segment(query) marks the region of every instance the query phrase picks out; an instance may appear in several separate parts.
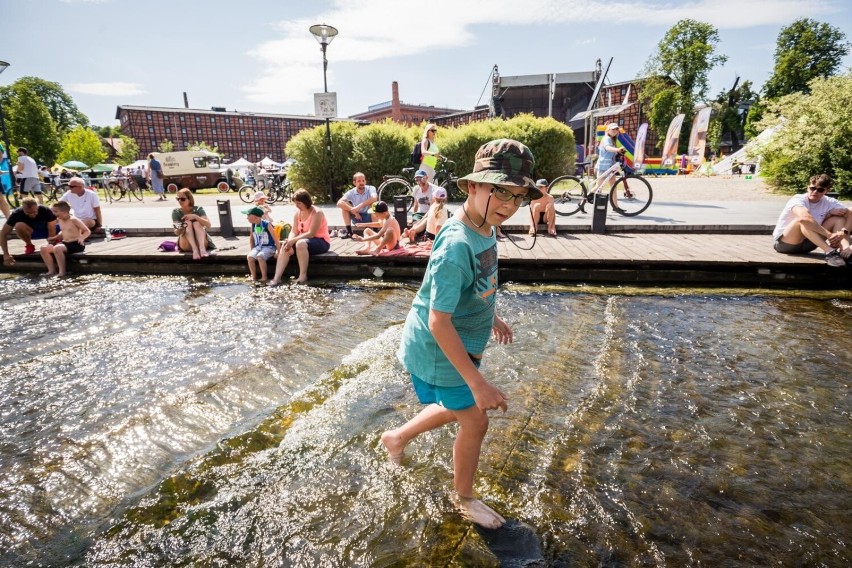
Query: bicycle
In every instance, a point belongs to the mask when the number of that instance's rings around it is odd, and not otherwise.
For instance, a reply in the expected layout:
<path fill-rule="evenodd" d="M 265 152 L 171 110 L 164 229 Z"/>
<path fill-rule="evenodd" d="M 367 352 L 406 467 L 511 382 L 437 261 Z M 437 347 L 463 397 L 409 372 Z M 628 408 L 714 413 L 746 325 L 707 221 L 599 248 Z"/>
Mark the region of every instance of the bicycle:
<path fill-rule="evenodd" d="M 273 180 L 268 188 L 268 202 L 272 203 L 288 201 L 292 201 L 293 192 L 292 185 L 286 174 L 273 174 Z"/>
<path fill-rule="evenodd" d="M 129 203 L 132 197 L 136 198 L 139 202 L 143 201 L 143 193 L 137 182 L 130 176 L 122 176 L 111 179 L 106 185 L 106 190 L 111 201 L 118 201 L 122 199 L 127 195 Z"/>
<path fill-rule="evenodd" d="M 16 208 L 20 207 L 20 196 L 17 190 L 17 186 L 15 182 L 14 176 L 8 176 L 11 181 L 11 185 L 8 186 L 4 183 L 0 183 L 3 193 L 10 208 Z M 0 176 L 5 176 L 9 173 L 8 170 L 0 170 Z"/>
<path fill-rule="evenodd" d="M 403 196 L 409 199 L 408 211 L 412 208 L 414 203 L 413 197 L 416 184 L 413 176 L 419 168 L 413 167 L 402 168 L 402 175 L 389 175 L 383 176 L 383 182 L 378 189 L 378 199 L 390 204 L 395 196 Z M 435 177 L 432 182 L 434 185 L 444 188 L 450 196 L 456 196 L 458 192 L 456 181 L 458 177 L 453 174 L 455 162 L 444 157 L 440 157 Z"/>
<path fill-rule="evenodd" d="M 605 187 L 609 187 L 609 201 L 613 211 L 628 217 L 639 215 L 650 206 L 653 196 L 652 186 L 642 175 L 626 172 L 623 165 L 623 157 L 618 156 L 611 167 L 594 180 L 595 187 L 590 193 L 584 180 L 576 176 L 570 175 L 561 176 L 553 180 L 550 185 L 550 194 L 554 197 L 556 213 L 562 216 L 571 216 L 580 211 L 586 214 L 585 205 L 592 202 L 597 194 Z"/>

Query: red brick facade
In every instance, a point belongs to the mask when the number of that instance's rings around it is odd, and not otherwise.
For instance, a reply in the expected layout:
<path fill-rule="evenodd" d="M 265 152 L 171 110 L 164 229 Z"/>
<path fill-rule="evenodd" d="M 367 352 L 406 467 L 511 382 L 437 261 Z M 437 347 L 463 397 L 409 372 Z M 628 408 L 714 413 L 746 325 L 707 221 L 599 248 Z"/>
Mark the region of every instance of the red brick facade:
<path fill-rule="evenodd" d="M 626 104 L 630 105 L 616 114 L 604 114 L 596 116 L 595 126 L 605 125 L 611 122 L 617 122 L 625 133 L 635 140 L 638 129 L 643 122 L 647 122 L 647 114 L 638 101 L 640 82 L 627 81 L 606 86 L 602 88 L 598 98 L 598 109 L 613 107 Z M 649 128 L 645 145 L 645 156 L 658 156 L 660 151 L 656 149 L 658 138 Z"/>

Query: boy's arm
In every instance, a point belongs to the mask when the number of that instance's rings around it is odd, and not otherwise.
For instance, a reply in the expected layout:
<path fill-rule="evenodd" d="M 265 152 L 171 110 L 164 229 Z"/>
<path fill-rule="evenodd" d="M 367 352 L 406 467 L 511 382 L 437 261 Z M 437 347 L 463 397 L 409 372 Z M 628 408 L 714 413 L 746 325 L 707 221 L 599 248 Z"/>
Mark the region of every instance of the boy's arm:
<path fill-rule="evenodd" d="M 91 235 L 91 231 L 80 219 L 74 218 L 73 220 L 75 225 L 77 226 L 80 231 L 80 236 L 78 240 L 84 241 Z"/>
<path fill-rule="evenodd" d="M 429 328 L 443 353 L 460 374 L 471 390 L 478 408 L 483 411 L 500 408 L 505 412 L 507 408 L 507 398 L 504 393 L 486 380 L 473 363 L 463 344 L 461 339 L 452 323 L 452 314 L 434 310 L 430 310 L 429 317 Z"/>

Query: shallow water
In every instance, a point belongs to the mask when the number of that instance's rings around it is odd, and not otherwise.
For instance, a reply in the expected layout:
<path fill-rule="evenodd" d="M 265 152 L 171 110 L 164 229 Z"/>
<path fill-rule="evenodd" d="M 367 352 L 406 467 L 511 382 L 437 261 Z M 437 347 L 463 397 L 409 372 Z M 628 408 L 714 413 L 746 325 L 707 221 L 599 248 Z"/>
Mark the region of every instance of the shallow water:
<path fill-rule="evenodd" d="M 393 353 L 415 288 L 403 285 L 255 288 L 238 279 L 128 278 L 93 276 L 49 281 L 23 277 L 0 278 L 0 360 L 4 369 L 0 383 L 0 564 L 117 566 L 190 565 L 310 566 L 473 565 L 511 565 L 498 536 L 481 534 L 455 514 L 450 503 L 452 427 L 424 435 L 409 446 L 404 469 L 390 468 L 380 447 L 379 433 L 412 417 L 420 408 Z M 514 328 L 516 343 L 489 348 L 482 371 L 510 396 L 510 412 L 493 414 L 475 490 L 499 512 L 533 529 L 545 565 L 849 565 L 852 528 L 852 462 L 849 337 L 852 296 L 784 297 L 698 291 L 649 291 L 507 286 L 498 303 Z"/>

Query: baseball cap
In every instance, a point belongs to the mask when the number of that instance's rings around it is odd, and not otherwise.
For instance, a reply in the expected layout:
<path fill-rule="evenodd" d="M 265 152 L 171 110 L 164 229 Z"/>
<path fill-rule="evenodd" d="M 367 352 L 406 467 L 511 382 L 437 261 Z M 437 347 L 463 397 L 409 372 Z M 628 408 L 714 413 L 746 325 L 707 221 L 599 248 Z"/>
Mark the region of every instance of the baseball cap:
<path fill-rule="evenodd" d="M 421 169 L 416 171 L 415 176 L 414 174 L 415 179 L 421 177 L 428 177 L 428 175 L 426 171 Z"/>
<path fill-rule="evenodd" d="M 535 185 L 538 187 L 545 187 L 549 184 L 547 184 L 547 180 L 543 178 L 542 178 L 538 180 L 537 180 Z"/>
<path fill-rule="evenodd" d="M 251 207 L 253 208 L 245 209 L 240 212 L 246 215 L 254 215 L 259 217 L 263 217 L 264 213 L 263 209 L 259 207 Z"/>
<path fill-rule="evenodd" d="M 252 201 L 257 201 L 261 199 L 267 199 L 267 196 L 261 191 L 257 191 L 253 196 Z"/>
<path fill-rule="evenodd" d="M 441 187 L 438 188 L 433 191 L 433 197 L 435 198 L 442 199 L 446 199 L 447 197 L 447 193 L 445 189 Z"/>
<path fill-rule="evenodd" d="M 372 210 L 375 212 L 380 213 L 384 213 L 389 211 L 388 206 L 386 202 L 382 201 L 378 201 L 373 205 Z"/>
<path fill-rule="evenodd" d="M 617 130 L 620 129 L 620 128 L 618 124 L 613 122 L 614 123 L 609 123 L 606 128 L 606 130 L 617 129 Z"/>
<path fill-rule="evenodd" d="M 528 147 L 518 141 L 509 139 L 497 139 L 482 145 L 476 153 L 473 172 L 461 178 L 457 182 L 460 189 L 467 194 L 469 182 L 486 183 L 505 186 L 512 186 L 529 189 L 529 199 L 534 200 L 542 197 L 542 192 L 537 188 L 533 179 L 535 167 L 535 159 Z"/>

